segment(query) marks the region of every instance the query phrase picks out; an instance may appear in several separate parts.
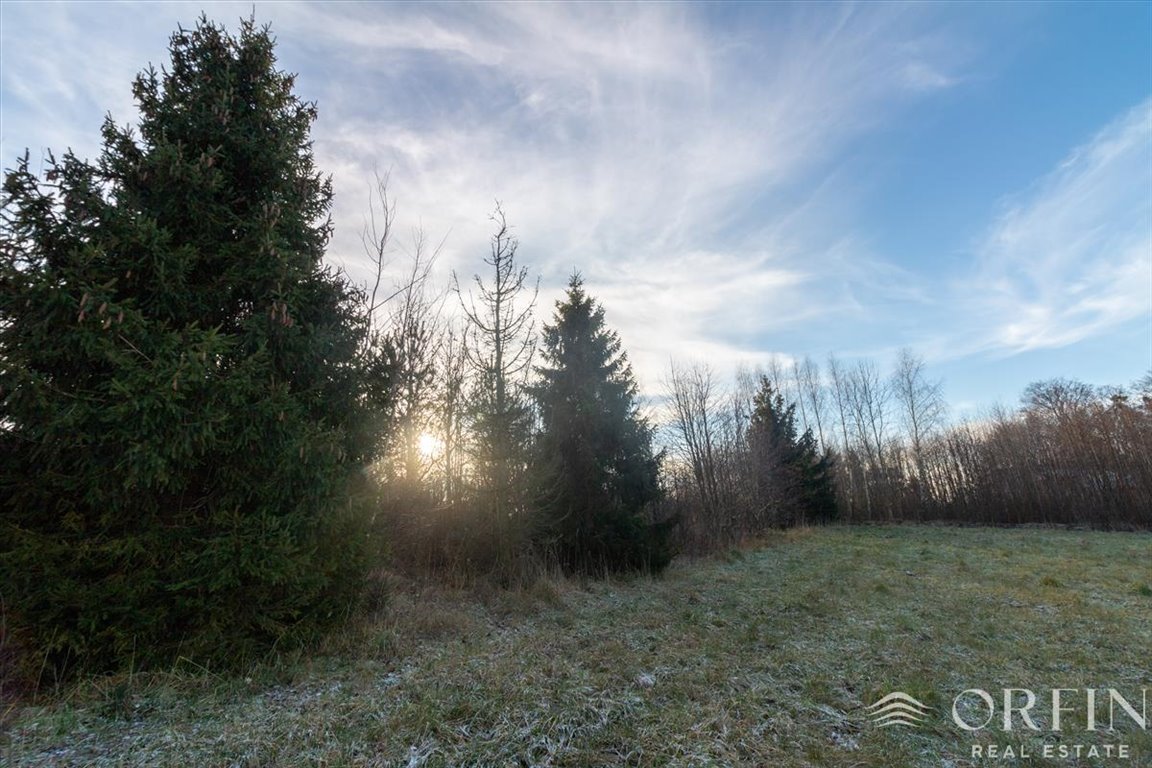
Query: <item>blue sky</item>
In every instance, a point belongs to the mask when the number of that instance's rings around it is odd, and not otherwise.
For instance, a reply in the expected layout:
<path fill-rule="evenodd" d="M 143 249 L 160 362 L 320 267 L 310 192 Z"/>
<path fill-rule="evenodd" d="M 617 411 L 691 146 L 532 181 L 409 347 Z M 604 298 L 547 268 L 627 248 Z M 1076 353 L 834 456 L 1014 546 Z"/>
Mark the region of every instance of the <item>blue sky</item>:
<path fill-rule="evenodd" d="M 577 267 L 621 334 L 646 391 L 657 391 L 670 357 L 710 361 L 720 372 L 777 358 L 869 356 L 885 366 L 903 345 L 923 354 L 959 416 L 998 401 L 1012 405 L 1028 381 L 1063 375 L 1097 383 L 1127 384 L 1152 367 L 1152 3 L 964 4 L 544 4 L 458 5 L 257 3 L 256 17 L 273 25 L 282 66 L 299 74 L 297 93 L 320 104 L 314 145 L 320 166 L 333 174 L 337 194 L 331 259 L 359 275 L 364 261 L 359 240 L 373 167 L 390 170 L 403 233 L 421 225 L 435 241 L 447 235 L 439 275 L 474 273 L 486 249 L 489 213 L 499 198 L 521 240 L 521 259 L 542 276 L 541 309 L 546 315 L 572 269 Z M 5 1 L 1 6 L 2 161 L 7 168 L 27 146 L 35 159 L 47 148 L 95 155 L 102 115 L 133 121 L 130 79 L 149 62 L 164 63 L 169 33 L 204 12 L 232 26 L 253 4 L 26 3 Z"/>

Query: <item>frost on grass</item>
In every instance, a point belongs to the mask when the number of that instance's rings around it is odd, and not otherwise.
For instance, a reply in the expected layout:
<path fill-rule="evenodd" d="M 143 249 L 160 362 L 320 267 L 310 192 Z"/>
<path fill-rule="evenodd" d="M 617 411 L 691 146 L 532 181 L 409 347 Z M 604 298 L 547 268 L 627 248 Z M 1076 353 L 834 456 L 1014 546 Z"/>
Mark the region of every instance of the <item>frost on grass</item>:
<path fill-rule="evenodd" d="M 429 589 L 395 596 L 392 612 L 350 629 L 322 655 L 236 680 L 172 676 L 134 683 L 127 705 L 109 711 L 105 684 L 71 692 L 49 707 L 25 709 L 4 735 L 0 762 L 14 766 L 230 766 L 671 765 L 858 766 L 972 766 L 967 742 L 943 724 L 897 732 L 872 727 L 863 709 L 889 691 L 904 690 L 942 712 L 955 691 L 1016 681 L 1023 685 L 1148 684 L 1145 650 L 1152 631 L 1152 600 L 1142 592 L 1152 537 L 1134 534 L 900 527 L 814 530 L 735 559 L 675 564 L 664 579 L 554 584 L 548 600 Z M 1133 751 L 1142 758 L 1152 755 L 1147 734 L 1132 734 Z M 1049 573 L 1060 573 L 1059 586 L 1041 583 Z"/>

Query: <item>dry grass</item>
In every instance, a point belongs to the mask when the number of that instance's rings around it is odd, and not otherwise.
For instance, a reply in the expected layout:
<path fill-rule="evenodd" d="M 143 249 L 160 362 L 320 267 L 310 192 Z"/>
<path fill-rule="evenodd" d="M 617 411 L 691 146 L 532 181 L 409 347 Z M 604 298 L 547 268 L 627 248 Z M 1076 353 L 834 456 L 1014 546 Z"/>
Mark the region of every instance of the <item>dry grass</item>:
<path fill-rule="evenodd" d="M 727 765 L 875 767 L 984 765 L 969 756 L 973 739 L 939 716 L 917 729 L 878 729 L 862 710 L 886 692 L 903 689 L 943 713 L 964 688 L 1152 688 L 1148 655 L 1152 642 L 1152 536 L 1071 531 L 880 527 L 793 531 L 708 561 L 679 562 L 661 579 L 585 582 L 544 579 L 521 591 L 475 586 L 449 590 L 393 580 L 388 606 L 351 627 L 312 656 L 269 662 L 247 678 L 219 678 L 195 669 L 88 682 L 18 715 L 3 746 L 6 765 L 174 766 Z M 1130 743 L 1134 757 L 1124 765 L 1152 765 L 1152 741 L 1146 731 L 1066 735 L 1065 741 Z M 1109 765 L 1092 760 L 995 760 L 987 765 Z M 1034 754 L 1051 733 L 1015 734 Z"/>

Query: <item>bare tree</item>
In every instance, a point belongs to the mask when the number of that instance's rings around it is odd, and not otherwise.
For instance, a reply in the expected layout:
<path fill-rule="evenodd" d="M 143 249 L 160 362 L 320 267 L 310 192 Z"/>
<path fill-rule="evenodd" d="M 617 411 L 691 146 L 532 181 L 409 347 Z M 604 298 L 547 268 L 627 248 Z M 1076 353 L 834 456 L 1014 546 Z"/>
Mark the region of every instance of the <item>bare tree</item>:
<path fill-rule="evenodd" d="M 394 357 L 395 394 L 394 401 L 394 419 L 398 432 L 404 479 L 414 487 L 424 479 L 427 463 L 421 453 L 421 443 L 433 416 L 431 408 L 435 388 L 436 360 L 443 333 L 441 317 L 446 291 L 432 291 L 429 286 L 431 272 L 444 242 L 430 250 L 423 229 L 414 229 L 412 235 L 412 247 L 407 268 L 396 284 L 392 295 L 388 337 Z"/>
<path fill-rule="evenodd" d="M 841 485 L 846 497 L 844 507 L 851 516 L 856 506 L 856 493 L 861 484 L 856 457 L 853 452 L 849 437 L 849 400 L 848 391 L 849 387 L 848 374 L 836 357 L 830 354 L 828 360 L 828 367 L 831 384 L 831 390 L 836 408 L 836 415 L 840 430 L 842 454 L 840 464 L 842 476 L 845 481 Z"/>
<path fill-rule="evenodd" d="M 1097 388 L 1061 378 L 1029 385 L 1022 399 L 1025 407 L 1017 411 L 998 407 L 976 421 L 948 426 L 940 383 L 927 379 L 923 361 L 904 349 L 889 380 L 881 379 L 871 361 L 862 361 L 849 368 L 830 356 L 829 362 L 831 430 L 835 430 L 837 414 L 843 453 L 836 465 L 840 489 L 857 519 L 944 519 L 997 524 L 1046 523 L 1152 528 L 1152 396 L 1135 398 L 1118 388 Z M 893 420 L 901 422 L 904 441 L 891 438 Z"/>
<path fill-rule="evenodd" d="M 1060 420 L 1070 417 L 1075 412 L 1087 408 L 1100 400 L 1096 391 L 1092 386 L 1082 382 L 1063 378 L 1057 378 L 1048 380 L 1030 383 L 1025 389 L 1021 398 L 1024 410 Z"/>
<path fill-rule="evenodd" d="M 803 414 L 806 420 L 810 419 L 815 422 L 815 433 L 822 451 L 828 450 L 829 446 L 825 433 L 825 424 L 827 420 L 826 405 L 826 390 L 820 375 L 819 365 L 807 356 L 795 366 L 798 391 L 798 400 L 802 404 Z M 812 426 L 810 421 L 807 426 Z"/>
<path fill-rule="evenodd" d="M 381 297 L 380 291 L 383 278 L 390 260 L 392 233 L 396 215 L 396 202 L 391 198 L 388 188 L 390 173 L 380 174 L 377 170 L 369 187 L 369 200 L 368 215 L 361 233 L 361 241 L 370 262 L 373 266 L 373 278 L 370 291 L 367 292 L 369 317 L 376 331 L 383 325 L 378 314 L 379 310 L 387 303 L 389 297 Z"/>
<path fill-rule="evenodd" d="M 711 367 L 703 363 L 682 367 L 672 361 L 668 378 L 665 384 L 671 415 L 670 422 L 679 452 L 691 469 L 694 484 L 706 517 L 714 518 L 720 513 L 720 497 L 718 463 L 717 409 L 719 404 L 719 396 Z"/>
<path fill-rule="evenodd" d="M 369 188 L 369 208 L 361 235 L 361 241 L 374 272 L 368 296 L 368 310 L 372 325 L 372 343 L 381 348 L 388 363 L 391 411 L 390 431 L 393 435 L 391 457 L 395 465 L 385 466 L 387 475 L 403 477 L 413 487 L 423 479 L 425 468 L 420 452 L 420 440 L 430 417 L 429 405 L 434 383 L 436 349 L 440 339 L 440 316 L 446 292 L 432 292 L 429 288 L 430 274 L 444 242 L 430 249 L 423 229 L 414 229 L 406 267 L 396 275 L 390 287 L 385 287 L 385 276 L 393 265 L 397 247 L 393 242 L 398 205 L 389 192 L 390 174 L 376 172 Z"/>
<path fill-rule="evenodd" d="M 861 360 L 851 368 L 844 370 L 835 361 L 830 362 L 838 403 L 842 410 L 842 427 L 845 433 L 846 450 L 844 458 L 850 465 L 861 464 L 852 479 L 853 492 L 862 491 L 865 511 L 870 517 L 881 486 L 887 483 L 888 407 L 891 393 L 886 381 L 881 378 L 874 363 L 869 360 Z M 860 450 L 862 460 L 857 462 L 853 448 Z"/>
<path fill-rule="evenodd" d="M 786 392 L 787 378 L 784 365 L 776 355 L 772 355 L 766 364 L 763 376 L 771 382 L 774 390 L 787 398 Z"/>
<path fill-rule="evenodd" d="M 1152 399 L 1152 368 L 1132 385 L 1132 390 L 1138 395 L 1143 398 Z"/>
<path fill-rule="evenodd" d="M 881 377 L 874 363 L 870 360 L 861 360 L 848 372 L 847 401 L 848 407 L 857 440 L 863 447 L 870 464 L 876 469 L 884 466 L 884 450 L 887 443 L 888 407 L 891 397 L 891 389 Z"/>
<path fill-rule="evenodd" d="M 902 348 L 899 353 L 891 382 L 892 392 L 898 406 L 905 433 L 909 441 L 916 472 L 917 490 L 921 495 L 928 480 L 924 452 L 926 439 L 943 426 L 946 410 L 941 381 L 931 381 L 926 378 L 924 361 L 907 348 Z"/>
<path fill-rule="evenodd" d="M 390 297 L 381 295 L 381 289 L 391 259 L 392 247 L 391 243 L 397 205 L 388 192 L 389 175 L 375 172 L 369 187 L 369 208 L 360 237 L 373 273 L 363 292 L 363 310 L 368 322 L 368 332 L 365 336 L 361 353 L 368 363 L 368 380 L 366 384 L 373 397 L 388 405 L 387 419 L 380 426 L 380 439 L 387 446 L 383 452 L 386 457 L 393 443 L 391 439 L 394 428 L 395 388 L 396 383 L 395 354 L 388 331 L 386 314 L 382 311 Z M 385 460 L 377 464 L 391 475 L 392 464 Z"/>
<path fill-rule="evenodd" d="M 464 480 L 465 411 L 467 363 L 462 331 L 454 327 L 448 327 L 438 348 L 438 385 L 434 409 L 436 432 L 442 441 L 442 499 L 450 504 L 460 501 Z"/>

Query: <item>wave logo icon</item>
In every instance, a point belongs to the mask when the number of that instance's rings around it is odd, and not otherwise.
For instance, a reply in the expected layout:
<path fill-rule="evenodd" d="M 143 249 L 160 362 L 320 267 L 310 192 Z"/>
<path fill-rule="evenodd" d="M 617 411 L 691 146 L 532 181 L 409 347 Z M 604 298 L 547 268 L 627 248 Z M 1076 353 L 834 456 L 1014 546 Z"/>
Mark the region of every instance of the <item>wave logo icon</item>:
<path fill-rule="evenodd" d="M 910 727 L 916 727 L 925 720 L 931 708 L 906 693 L 896 691 L 885 696 L 865 709 L 874 724 L 883 727 L 900 725 Z"/>

